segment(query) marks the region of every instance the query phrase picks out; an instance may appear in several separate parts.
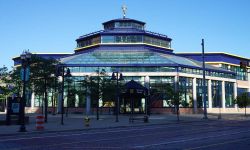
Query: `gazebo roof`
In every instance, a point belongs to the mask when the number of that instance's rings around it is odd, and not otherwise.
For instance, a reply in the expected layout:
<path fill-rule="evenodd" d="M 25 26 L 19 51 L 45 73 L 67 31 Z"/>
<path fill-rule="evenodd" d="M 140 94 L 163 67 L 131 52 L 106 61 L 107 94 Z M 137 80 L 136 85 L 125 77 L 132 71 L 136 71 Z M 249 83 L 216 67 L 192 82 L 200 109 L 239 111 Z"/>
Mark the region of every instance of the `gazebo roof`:
<path fill-rule="evenodd" d="M 137 82 L 133 80 L 130 81 L 125 84 L 125 88 L 129 90 L 130 89 L 135 89 L 138 90 L 136 89 L 141 90 L 148 90 L 146 88 Z"/>
<path fill-rule="evenodd" d="M 132 80 L 128 82 L 124 85 L 125 87 L 125 92 L 124 90 L 122 95 L 126 97 L 130 97 L 132 95 L 139 97 L 144 97 L 146 96 L 148 91 L 146 87 L 143 86 L 139 83 L 133 80 Z"/>

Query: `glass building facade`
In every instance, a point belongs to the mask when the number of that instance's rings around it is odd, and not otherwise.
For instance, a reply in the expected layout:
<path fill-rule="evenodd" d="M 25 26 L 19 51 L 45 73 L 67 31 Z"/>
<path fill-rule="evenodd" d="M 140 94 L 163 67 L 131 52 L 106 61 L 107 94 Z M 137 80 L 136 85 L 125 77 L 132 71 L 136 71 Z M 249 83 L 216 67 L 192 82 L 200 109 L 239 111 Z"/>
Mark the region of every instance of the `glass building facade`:
<path fill-rule="evenodd" d="M 60 66 L 71 71 L 72 75 L 70 83 L 65 80 L 64 96 L 65 100 L 64 105 L 73 108 L 85 108 L 88 90 L 84 83 L 87 79 L 87 75 L 93 81 L 90 90 L 95 94 L 97 88 L 103 87 L 104 92 L 97 96 L 93 95 L 90 96 L 91 102 L 91 107 L 95 108 L 97 105 L 102 108 L 113 107 L 116 100 L 115 92 L 116 84 L 110 81 L 111 74 L 118 71 L 122 73 L 125 80 L 119 83 L 121 90 L 126 83 L 133 80 L 148 88 L 149 92 L 148 98 L 151 108 L 170 108 L 174 107 L 171 103 L 172 98 L 169 92 L 179 90 L 180 94 L 180 108 L 187 109 L 204 108 L 204 100 L 206 100 L 206 108 L 218 108 L 223 107 L 230 108 L 234 107 L 234 99 L 238 92 L 245 90 L 236 87 L 237 80 L 248 81 L 248 76 L 247 72 L 239 67 L 225 64 L 220 67 L 216 67 L 208 64 L 205 65 L 205 96 L 203 100 L 203 66 L 200 57 L 196 56 L 192 58 L 175 54 L 171 48 L 172 39 L 165 35 L 145 30 L 145 23 L 140 21 L 126 18 L 112 20 L 104 23 L 103 24 L 104 29 L 99 31 L 84 35 L 76 39 L 77 45 L 74 53 L 60 58 Z M 61 94 L 57 91 L 50 90 L 49 99 L 49 106 L 52 106 L 52 101 Z M 34 98 L 34 106 L 40 107 L 43 106 L 43 96 L 36 96 Z M 100 82 L 96 80 L 101 70 L 104 70 L 105 75 L 101 76 Z M 114 94 L 104 95 L 108 91 Z M 145 97 L 141 102 L 145 106 Z M 59 104 L 59 99 L 54 104 Z M 120 100 L 124 102 L 125 98 Z"/>

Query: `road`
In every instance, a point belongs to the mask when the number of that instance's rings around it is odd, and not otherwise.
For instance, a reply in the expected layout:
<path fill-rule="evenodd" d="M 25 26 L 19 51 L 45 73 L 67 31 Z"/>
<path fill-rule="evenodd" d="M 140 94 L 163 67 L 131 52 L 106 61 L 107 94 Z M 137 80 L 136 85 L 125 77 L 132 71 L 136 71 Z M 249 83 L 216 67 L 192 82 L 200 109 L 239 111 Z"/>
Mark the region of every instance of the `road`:
<path fill-rule="evenodd" d="M 27 133 L 20 135 L 2 136 L 0 139 L 0 150 L 10 149 L 33 150 L 53 150 L 58 149 L 62 150 L 71 149 L 138 149 L 173 149 L 196 150 L 200 149 L 205 150 L 212 150 L 216 149 L 227 150 L 246 150 L 250 149 L 250 121 L 228 121 L 224 120 L 216 121 L 205 121 L 193 122 L 184 122 L 159 125 L 155 125 L 118 128 L 84 130 L 80 131 L 73 131 L 50 133 Z"/>

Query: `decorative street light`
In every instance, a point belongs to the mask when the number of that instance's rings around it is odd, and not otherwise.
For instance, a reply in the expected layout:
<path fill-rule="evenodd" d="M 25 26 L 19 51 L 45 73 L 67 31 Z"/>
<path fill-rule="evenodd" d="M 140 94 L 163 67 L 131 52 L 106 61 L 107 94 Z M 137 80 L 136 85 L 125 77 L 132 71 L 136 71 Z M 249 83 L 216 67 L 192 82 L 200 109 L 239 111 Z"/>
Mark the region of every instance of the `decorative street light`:
<path fill-rule="evenodd" d="M 67 104 L 66 117 L 68 116 L 68 112 L 69 98 L 69 94 L 70 96 L 69 91 L 70 77 L 72 77 L 71 73 L 69 68 L 67 68 L 66 75 L 65 76 L 67 79 Z"/>
<path fill-rule="evenodd" d="M 26 84 L 29 79 L 30 69 L 29 70 L 29 65 L 31 57 L 32 54 L 31 54 L 28 49 L 28 51 L 24 51 L 20 56 L 22 62 L 21 77 L 21 78 L 23 82 L 23 91 L 22 98 L 20 102 L 20 111 L 19 115 L 21 116 L 19 116 L 20 122 L 20 127 L 19 131 L 22 132 L 26 132 L 25 121 L 25 111 L 26 95 Z"/>
<path fill-rule="evenodd" d="M 206 84 L 205 81 L 206 83 L 205 72 L 205 60 L 204 45 L 204 39 L 202 39 L 202 44 L 201 42 L 202 48 L 202 63 L 203 73 L 203 77 L 202 92 L 202 97 L 204 108 L 204 115 L 203 119 L 208 119 L 207 114 L 207 106 L 205 96 L 206 90 L 206 86 L 205 88 Z"/>
<path fill-rule="evenodd" d="M 117 85 L 116 90 L 116 106 L 115 104 L 116 108 L 116 122 L 119 122 L 118 118 L 119 110 L 119 90 L 118 81 L 120 81 L 124 80 L 123 77 L 122 73 L 120 73 L 117 71 L 115 72 L 113 72 L 112 75 L 111 80 L 116 80 L 116 87 Z"/>
<path fill-rule="evenodd" d="M 56 76 L 59 77 L 57 76 L 62 76 L 62 80 L 61 93 L 61 125 L 64 125 L 64 77 L 70 77 L 72 76 L 70 72 L 70 70 L 68 67 L 65 75 L 65 67 L 63 66 L 59 66 L 58 65 L 57 70 Z M 68 88 L 69 90 L 69 85 Z"/>

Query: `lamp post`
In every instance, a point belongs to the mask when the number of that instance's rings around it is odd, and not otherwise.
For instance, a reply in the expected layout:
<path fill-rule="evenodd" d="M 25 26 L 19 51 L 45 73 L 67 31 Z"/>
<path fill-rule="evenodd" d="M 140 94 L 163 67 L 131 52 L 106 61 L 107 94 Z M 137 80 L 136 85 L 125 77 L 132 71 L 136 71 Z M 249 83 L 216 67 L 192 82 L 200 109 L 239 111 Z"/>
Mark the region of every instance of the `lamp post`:
<path fill-rule="evenodd" d="M 61 125 L 65 124 L 63 122 L 63 108 L 64 94 L 64 67 L 60 66 L 55 66 L 57 67 L 56 71 L 57 69 L 56 74 L 57 79 L 59 76 L 63 76 L 62 77 L 60 88 L 60 91 L 57 92 L 61 93 L 61 98 L 60 96 L 61 100 L 61 105 L 60 104 L 60 103 L 57 104 L 61 106 L 59 106 L 58 107 L 59 110 L 59 107 L 61 107 L 60 114 L 61 112 Z"/>
<path fill-rule="evenodd" d="M 19 132 L 26 132 L 25 121 L 25 110 L 26 94 L 26 84 L 29 79 L 29 65 L 31 57 L 32 54 L 28 51 L 24 51 L 20 56 L 20 57 L 22 61 L 21 78 L 23 82 L 23 91 L 22 98 L 20 102 L 20 111 L 19 115 L 21 116 L 19 116 L 20 122 L 20 127 Z"/>
<path fill-rule="evenodd" d="M 112 75 L 111 80 L 115 80 L 116 82 L 116 106 L 115 104 L 116 108 L 116 122 L 119 122 L 118 118 L 119 110 L 119 90 L 118 81 L 120 81 L 124 80 L 123 77 L 122 73 L 120 73 L 117 71 L 115 72 L 113 72 Z"/>
<path fill-rule="evenodd" d="M 62 75 L 62 79 L 61 94 L 61 125 L 64 125 L 64 77 L 70 77 L 72 76 L 70 72 L 70 70 L 68 67 L 65 75 L 65 70 L 63 66 L 59 66 L 57 72 L 56 76 L 58 76 Z M 68 87 L 68 93 L 69 91 L 69 85 Z"/>
<path fill-rule="evenodd" d="M 206 85 L 205 81 L 206 83 L 205 74 L 205 61 L 204 46 L 204 39 L 202 39 L 202 44 L 201 42 L 202 48 L 202 63 L 203 73 L 203 77 L 202 92 L 202 97 L 204 108 L 204 115 L 203 119 L 208 119 L 207 114 L 207 108 L 206 104 L 207 106 L 205 97 L 206 89 L 205 87 Z"/>
<path fill-rule="evenodd" d="M 67 68 L 66 75 L 65 76 L 67 79 L 67 104 L 66 117 L 68 116 L 68 109 L 69 101 L 69 97 L 70 93 L 69 95 L 69 89 L 70 79 L 68 78 L 72 77 L 71 73 L 69 68 Z"/>

